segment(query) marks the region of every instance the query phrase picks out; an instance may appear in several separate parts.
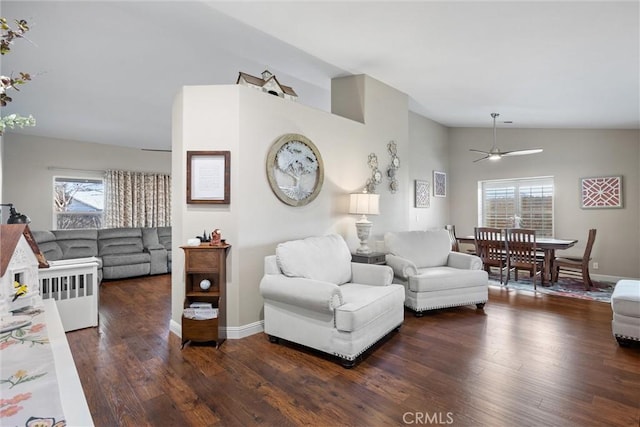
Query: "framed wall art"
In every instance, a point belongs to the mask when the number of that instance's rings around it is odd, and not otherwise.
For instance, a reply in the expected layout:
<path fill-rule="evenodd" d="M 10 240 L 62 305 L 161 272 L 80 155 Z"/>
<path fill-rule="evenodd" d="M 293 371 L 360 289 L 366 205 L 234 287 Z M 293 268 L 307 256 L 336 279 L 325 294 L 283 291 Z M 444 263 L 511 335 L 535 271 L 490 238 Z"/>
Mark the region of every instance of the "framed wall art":
<path fill-rule="evenodd" d="M 187 204 L 230 204 L 230 151 L 187 151 Z"/>
<path fill-rule="evenodd" d="M 324 169 L 322 159 L 316 146 L 305 136 L 298 134 L 285 134 L 278 138 L 271 147 L 267 157 L 266 170 L 269 183 L 276 197 L 284 203 L 294 207 L 306 205 L 316 198 L 320 192 L 324 178 Z"/>
<path fill-rule="evenodd" d="M 433 171 L 433 191 L 435 197 L 446 197 L 446 172 Z"/>
<path fill-rule="evenodd" d="M 604 176 L 602 177 L 586 177 L 580 179 L 580 192 L 581 208 L 586 209 L 609 208 L 623 208 L 622 180 L 622 176 Z"/>
<path fill-rule="evenodd" d="M 421 180 L 415 180 L 415 208 L 430 208 L 430 195 L 429 182 Z"/>

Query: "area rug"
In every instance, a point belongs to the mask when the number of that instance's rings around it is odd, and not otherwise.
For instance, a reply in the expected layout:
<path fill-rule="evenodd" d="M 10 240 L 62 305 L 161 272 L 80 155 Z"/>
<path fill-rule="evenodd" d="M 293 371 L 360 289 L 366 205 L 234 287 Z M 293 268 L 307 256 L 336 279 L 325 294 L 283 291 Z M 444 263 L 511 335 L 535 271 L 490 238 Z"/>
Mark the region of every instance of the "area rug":
<path fill-rule="evenodd" d="M 594 286 L 590 290 L 586 290 L 583 282 L 579 279 L 568 277 L 560 277 L 556 283 L 551 284 L 551 286 L 542 286 L 538 278 L 536 289 L 539 293 L 582 299 L 605 302 L 610 304 L 611 295 L 616 283 L 600 281 L 593 281 Z M 527 274 L 523 273 L 517 282 L 511 278 L 506 288 L 510 289 L 534 292 L 532 279 L 528 277 L 521 277 Z M 504 287 L 499 280 L 499 274 L 495 273 L 491 273 L 489 277 L 489 286 Z"/>

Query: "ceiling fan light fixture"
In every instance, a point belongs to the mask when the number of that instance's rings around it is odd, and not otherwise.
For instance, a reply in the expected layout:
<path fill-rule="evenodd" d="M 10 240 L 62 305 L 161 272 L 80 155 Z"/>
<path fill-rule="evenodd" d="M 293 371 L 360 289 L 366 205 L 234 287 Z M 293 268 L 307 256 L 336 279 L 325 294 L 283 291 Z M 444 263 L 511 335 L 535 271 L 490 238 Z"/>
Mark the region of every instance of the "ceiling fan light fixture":
<path fill-rule="evenodd" d="M 499 113 L 490 113 L 493 120 L 493 144 L 490 151 L 486 151 L 474 149 L 470 149 L 470 151 L 480 153 L 485 155 L 484 157 L 474 160 L 474 163 L 483 160 L 488 159 L 494 161 L 498 160 L 505 156 L 515 156 L 539 153 L 543 151 L 541 148 L 507 151 L 502 151 L 497 148 L 496 137 L 496 119 L 499 115 Z"/>

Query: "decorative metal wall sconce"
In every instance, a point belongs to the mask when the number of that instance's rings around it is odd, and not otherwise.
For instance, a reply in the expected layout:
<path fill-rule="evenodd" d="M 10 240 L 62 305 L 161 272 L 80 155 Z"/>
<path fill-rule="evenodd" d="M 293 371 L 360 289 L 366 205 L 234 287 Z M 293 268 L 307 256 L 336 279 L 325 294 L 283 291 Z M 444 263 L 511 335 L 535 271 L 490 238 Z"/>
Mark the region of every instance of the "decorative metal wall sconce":
<path fill-rule="evenodd" d="M 400 161 L 397 155 L 397 146 L 395 141 L 390 141 L 387 145 L 387 149 L 391 157 L 391 161 L 389 166 L 387 169 L 387 176 L 389 179 L 389 189 L 392 194 L 397 192 L 398 188 L 398 181 L 396 176 L 397 170 L 400 166 Z"/>
<path fill-rule="evenodd" d="M 365 186 L 367 193 L 375 193 L 376 187 L 378 185 L 382 182 L 382 174 L 378 167 L 378 159 L 376 153 L 370 153 L 368 159 L 368 165 L 372 171 L 372 175 L 367 181 Z"/>

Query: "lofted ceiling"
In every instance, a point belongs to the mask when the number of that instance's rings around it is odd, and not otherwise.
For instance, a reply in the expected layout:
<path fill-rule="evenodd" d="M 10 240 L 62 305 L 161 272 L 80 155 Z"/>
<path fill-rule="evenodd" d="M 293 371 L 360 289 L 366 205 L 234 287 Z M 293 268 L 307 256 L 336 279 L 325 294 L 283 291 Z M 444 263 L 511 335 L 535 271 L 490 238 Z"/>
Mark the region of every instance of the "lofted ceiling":
<path fill-rule="evenodd" d="M 508 126 L 528 128 L 575 128 L 640 129 L 640 7 L 638 1 L 554 1 L 534 2 L 512 1 L 434 1 L 386 2 L 378 1 L 308 2 L 82 1 L 0 1 L 0 12 L 6 19 L 26 19 L 30 24 L 29 41 L 16 40 L 12 52 L 2 58 L 2 75 L 25 71 L 31 73 L 34 80 L 12 94 L 14 100 L 2 113 L 34 114 L 38 125 L 15 132 L 67 139 L 151 149 L 170 149 L 172 100 L 183 85 L 235 84 L 239 70 L 256 76 L 268 67 L 284 85 L 292 86 L 299 95 L 299 103 L 329 111 L 331 78 L 364 73 L 409 95 L 411 110 L 449 127 L 492 127 L 491 112 L 499 112 L 501 120 L 515 122 Z"/>

